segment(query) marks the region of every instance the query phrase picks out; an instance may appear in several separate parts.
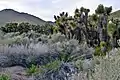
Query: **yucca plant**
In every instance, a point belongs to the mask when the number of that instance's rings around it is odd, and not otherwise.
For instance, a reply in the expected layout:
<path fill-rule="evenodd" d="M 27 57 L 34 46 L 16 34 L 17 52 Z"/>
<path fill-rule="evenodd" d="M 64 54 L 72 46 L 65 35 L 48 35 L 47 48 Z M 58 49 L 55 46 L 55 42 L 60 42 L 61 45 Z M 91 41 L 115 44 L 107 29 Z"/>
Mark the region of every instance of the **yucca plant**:
<path fill-rule="evenodd" d="M 42 68 L 46 71 L 52 70 L 56 70 L 60 67 L 61 61 L 60 60 L 56 60 L 54 61 L 40 67 Z"/>
<path fill-rule="evenodd" d="M 29 75 L 33 75 L 39 73 L 39 67 L 33 64 L 32 64 L 30 68 L 27 69 L 28 76 Z"/>

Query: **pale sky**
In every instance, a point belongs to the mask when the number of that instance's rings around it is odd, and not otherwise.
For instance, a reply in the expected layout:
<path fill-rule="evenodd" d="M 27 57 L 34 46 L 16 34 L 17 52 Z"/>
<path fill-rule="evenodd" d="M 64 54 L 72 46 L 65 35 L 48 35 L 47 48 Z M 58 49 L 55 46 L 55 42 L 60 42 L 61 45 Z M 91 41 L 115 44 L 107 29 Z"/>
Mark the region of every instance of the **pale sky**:
<path fill-rule="evenodd" d="M 20 12 L 23 12 L 31 14 L 41 18 L 44 20 L 49 21 L 54 21 L 53 15 L 57 15 L 61 12 L 64 11 L 70 13 L 70 15 L 72 15 L 75 9 L 78 8 L 82 7 L 82 6 L 86 8 L 89 8 L 91 11 L 91 13 L 94 13 L 94 11 L 99 4 L 104 4 L 106 6 L 113 6 L 113 11 L 119 10 L 120 8 L 120 0 L 0 0 L 0 10 L 7 9 L 13 9 Z"/>

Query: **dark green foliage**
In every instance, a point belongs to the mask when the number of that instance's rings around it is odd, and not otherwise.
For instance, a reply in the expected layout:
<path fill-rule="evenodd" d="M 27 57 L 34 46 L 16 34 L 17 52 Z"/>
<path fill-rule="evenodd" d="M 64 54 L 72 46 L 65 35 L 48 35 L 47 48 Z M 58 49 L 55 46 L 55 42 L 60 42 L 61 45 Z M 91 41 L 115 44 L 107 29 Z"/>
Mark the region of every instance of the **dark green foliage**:
<path fill-rule="evenodd" d="M 111 15 L 110 14 L 112 11 L 112 6 L 108 7 L 104 7 L 101 3 L 100 6 L 99 4 L 96 10 L 95 9 L 96 14 L 101 14 L 106 13 L 107 15 Z"/>
<path fill-rule="evenodd" d="M 105 56 L 106 54 L 107 53 L 103 53 L 101 50 L 101 46 L 100 48 L 99 46 L 95 48 L 95 51 L 94 56 Z"/>
<path fill-rule="evenodd" d="M 65 16 L 68 17 L 68 13 L 66 12 Z"/>
<path fill-rule="evenodd" d="M 59 60 L 62 61 L 66 62 L 70 61 L 70 56 L 71 58 L 70 54 L 60 53 L 59 56 Z"/>
<path fill-rule="evenodd" d="M 7 23 L 5 26 L 0 28 L 3 32 L 7 33 L 16 32 L 20 32 L 20 34 L 25 33 L 26 33 L 32 30 L 36 32 L 37 33 L 46 34 L 47 35 L 51 33 L 53 34 L 53 28 L 52 30 L 53 26 L 54 25 L 46 24 L 44 26 L 36 25 L 32 25 L 28 23 L 19 23 L 21 24 L 15 23 Z"/>
<path fill-rule="evenodd" d="M 112 11 L 112 6 L 108 7 L 105 7 L 106 14 L 109 15 L 110 15 L 110 14 Z"/>
<path fill-rule="evenodd" d="M 8 23 L 3 27 L 1 27 L 1 29 L 2 31 L 7 33 L 12 32 L 17 32 L 18 31 L 17 27 L 18 29 L 18 23 Z"/>
<path fill-rule="evenodd" d="M 18 25 L 18 28 L 17 28 L 20 33 L 26 32 L 26 33 L 31 30 L 30 28 L 30 24 L 28 23 L 22 23 Z"/>
<path fill-rule="evenodd" d="M 24 32 L 28 32 L 31 28 L 30 27 L 32 26 L 28 23 L 23 23 L 17 24 L 19 23 L 8 23 L 3 27 L 1 27 L 1 30 L 6 33 L 14 32 L 18 32 L 23 33 Z"/>
<path fill-rule="evenodd" d="M 54 14 L 54 18 L 56 21 L 55 20 L 56 25 L 61 33 L 66 35 L 66 31 L 68 27 L 68 22 L 67 22 L 69 18 L 68 15 L 68 13 L 67 12 L 63 12 L 58 15 L 60 16 L 55 16 Z"/>
<path fill-rule="evenodd" d="M 98 20 L 98 16 L 95 14 L 92 15 L 92 20 L 96 22 Z"/>
<path fill-rule="evenodd" d="M 81 7 L 80 10 L 82 13 L 84 11 L 84 7 Z"/>
<path fill-rule="evenodd" d="M 75 9 L 75 14 L 79 13 L 79 9 Z"/>
<path fill-rule="evenodd" d="M 104 11 L 104 7 L 101 3 L 100 5 L 98 5 L 97 9 L 94 11 L 98 14 L 100 14 L 104 13 L 105 9 Z"/>
<path fill-rule="evenodd" d="M 90 12 L 90 9 L 88 9 L 84 8 L 84 10 L 85 14 Z"/>
<path fill-rule="evenodd" d="M 111 43 L 106 42 L 108 43 L 104 42 L 101 42 L 99 47 L 98 45 L 95 49 L 94 55 L 97 56 L 106 56 L 107 53 L 105 53 L 111 51 L 112 47 L 110 44 Z"/>
<path fill-rule="evenodd" d="M 54 14 L 54 19 L 57 20 L 57 18 Z"/>

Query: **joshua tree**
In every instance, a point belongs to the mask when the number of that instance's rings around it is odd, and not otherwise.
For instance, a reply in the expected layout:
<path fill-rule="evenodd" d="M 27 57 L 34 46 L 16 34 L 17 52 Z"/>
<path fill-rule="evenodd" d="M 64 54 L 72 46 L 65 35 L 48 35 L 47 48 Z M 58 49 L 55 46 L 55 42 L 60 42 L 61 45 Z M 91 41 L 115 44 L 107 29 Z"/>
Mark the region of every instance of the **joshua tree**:
<path fill-rule="evenodd" d="M 79 43 L 82 39 L 82 35 L 86 36 L 85 37 L 85 41 L 86 40 L 88 44 L 92 44 L 93 47 L 95 43 L 95 45 L 100 45 L 100 42 L 105 42 L 105 43 L 109 42 L 110 36 L 109 38 L 107 27 L 108 29 L 107 25 L 108 27 L 108 17 L 110 14 L 112 10 L 112 6 L 108 7 L 104 7 L 101 3 L 100 6 L 99 4 L 96 10 L 95 9 L 96 14 L 94 14 L 91 16 L 91 20 L 89 19 L 90 17 L 88 14 L 89 14 L 90 10 L 83 7 L 82 7 L 79 9 L 77 8 L 74 13 L 74 17 L 70 16 L 68 16 L 68 13 L 63 12 L 59 14 L 61 15 L 57 16 L 54 16 L 54 17 L 56 21 L 55 21 L 60 30 L 60 32 L 66 35 L 69 34 L 68 38 L 69 37 L 70 39 L 70 35 L 71 33 L 73 38 L 73 34 L 78 41 L 79 39 Z M 94 24 L 91 23 L 94 22 Z"/>
<path fill-rule="evenodd" d="M 85 9 L 84 7 L 79 8 L 81 9 L 76 9 L 74 13 L 75 13 L 74 16 L 74 20 L 76 23 L 76 28 L 74 30 L 74 34 L 76 39 L 79 40 L 79 43 L 82 39 L 82 35 L 84 35 L 87 42 L 88 41 L 87 37 L 88 39 L 88 33 L 87 35 L 88 29 L 88 14 L 90 10 L 89 9 Z M 86 27 L 83 27 L 84 26 Z"/>
<path fill-rule="evenodd" d="M 68 25 L 67 21 L 68 17 L 68 13 L 66 12 L 67 13 L 63 12 L 62 13 L 61 12 L 59 16 L 56 16 L 54 15 L 55 22 L 59 28 L 59 30 L 62 34 L 67 35 L 67 31 Z"/>
<path fill-rule="evenodd" d="M 95 29 L 97 27 L 98 15 L 96 14 L 91 14 L 93 15 L 89 16 L 89 21 L 92 25 L 92 27 L 93 25 Z"/>
<path fill-rule="evenodd" d="M 112 10 L 112 9 L 111 5 L 110 7 L 105 7 L 101 4 L 99 5 L 98 5 L 97 9 L 95 11 L 98 16 L 99 14 L 98 24 L 98 28 L 97 26 L 98 30 L 97 32 L 99 33 L 100 44 L 105 43 L 106 45 L 101 48 L 102 52 L 106 52 L 107 50 L 108 45 L 110 44 L 109 39 L 110 41 L 110 37 L 109 37 L 107 28 L 108 24 L 108 17 L 110 14 Z"/>
<path fill-rule="evenodd" d="M 99 37 L 101 41 L 103 41 L 108 42 L 108 38 L 107 29 L 108 15 L 109 17 L 111 10 L 112 12 L 112 7 L 111 6 L 109 7 L 105 7 L 101 4 L 99 5 L 98 6 L 96 10 L 95 9 L 96 14 L 100 15 L 99 16 L 98 27 Z"/>
<path fill-rule="evenodd" d="M 84 9 L 85 17 L 84 23 L 86 28 L 86 31 L 88 31 L 88 13 L 91 11 L 88 9 Z"/>

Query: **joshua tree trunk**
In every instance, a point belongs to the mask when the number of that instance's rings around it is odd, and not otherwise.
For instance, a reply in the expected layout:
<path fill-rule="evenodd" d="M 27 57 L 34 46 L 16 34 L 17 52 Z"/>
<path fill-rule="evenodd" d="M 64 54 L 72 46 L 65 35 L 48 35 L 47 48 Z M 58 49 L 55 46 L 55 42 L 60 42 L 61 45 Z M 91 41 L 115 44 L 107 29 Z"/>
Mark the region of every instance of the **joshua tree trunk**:
<path fill-rule="evenodd" d="M 84 36 L 86 36 L 86 41 L 88 42 L 89 41 L 88 38 L 89 33 L 87 32 L 89 32 L 88 25 L 88 12 L 85 12 L 85 18 L 84 22 L 85 26 L 86 30 L 85 28 L 85 33 L 88 33 Z"/>
<path fill-rule="evenodd" d="M 108 38 L 107 27 L 107 23 L 108 17 L 105 13 L 103 16 L 103 24 L 105 35 L 104 33 L 105 38 L 105 42 L 108 42 Z"/>

